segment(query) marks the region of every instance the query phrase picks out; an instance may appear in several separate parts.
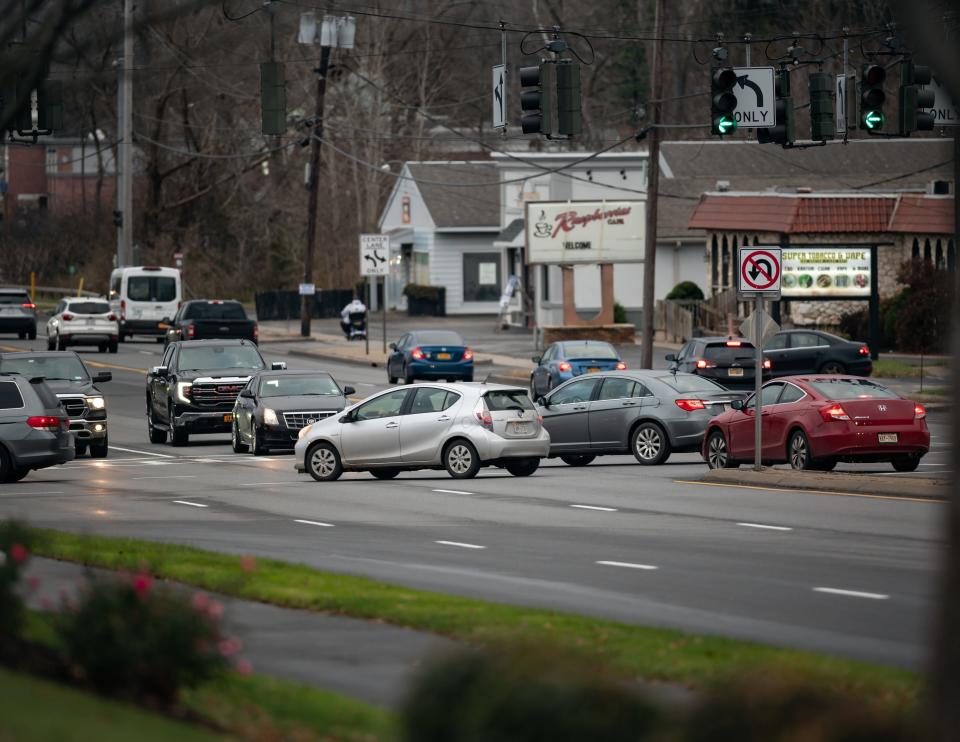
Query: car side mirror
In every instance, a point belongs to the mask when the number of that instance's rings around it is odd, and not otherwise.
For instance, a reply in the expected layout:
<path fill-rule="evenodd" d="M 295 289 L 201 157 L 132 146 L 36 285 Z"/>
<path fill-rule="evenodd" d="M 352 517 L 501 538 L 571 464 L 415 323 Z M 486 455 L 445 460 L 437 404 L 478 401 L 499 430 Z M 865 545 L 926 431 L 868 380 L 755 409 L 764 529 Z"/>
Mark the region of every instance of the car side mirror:
<path fill-rule="evenodd" d="M 149 369 L 149 376 L 154 377 L 166 377 L 168 373 L 168 367 L 164 366 L 156 366 Z"/>
<path fill-rule="evenodd" d="M 532 362 L 539 365 L 541 363 L 542 357 L 543 356 L 532 356 L 531 358 Z"/>
<path fill-rule="evenodd" d="M 93 383 L 99 383 L 108 382 L 112 380 L 112 372 L 106 371 L 108 372 L 101 372 L 97 374 L 93 377 Z"/>
<path fill-rule="evenodd" d="M 283 370 L 287 370 L 287 366 L 286 362 L 279 361 L 271 362 L 271 371 Z"/>
<path fill-rule="evenodd" d="M 343 388 L 343 392 L 345 396 L 349 396 L 354 394 L 356 393 L 356 389 L 352 386 L 346 386 Z"/>
<path fill-rule="evenodd" d="M 245 388 L 240 392 L 239 397 L 247 399 L 255 399 L 255 395 L 252 389 Z"/>
<path fill-rule="evenodd" d="M 350 423 L 354 422 L 353 412 L 348 412 L 339 418 L 339 422 L 343 424 Z"/>
<path fill-rule="evenodd" d="M 397 350 L 398 345 L 394 342 L 393 342 L 389 344 L 389 348 L 392 350 Z"/>
<path fill-rule="evenodd" d="M 675 354 L 668 354 L 666 355 L 665 356 L 665 360 L 669 362 L 677 362 L 677 358 Z"/>
<path fill-rule="evenodd" d="M 536 399 L 536 404 L 543 407 L 548 408 L 551 406 L 547 398 L 541 396 Z"/>
<path fill-rule="evenodd" d="M 737 410 L 744 410 L 744 399 L 738 399 L 732 401 L 730 405 L 732 409 Z"/>

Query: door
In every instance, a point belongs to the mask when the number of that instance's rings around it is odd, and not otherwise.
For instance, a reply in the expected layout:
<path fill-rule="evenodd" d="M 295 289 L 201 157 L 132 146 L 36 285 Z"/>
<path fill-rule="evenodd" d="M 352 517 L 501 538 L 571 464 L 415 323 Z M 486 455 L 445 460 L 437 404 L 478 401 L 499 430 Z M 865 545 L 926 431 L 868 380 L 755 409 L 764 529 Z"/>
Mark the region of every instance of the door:
<path fill-rule="evenodd" d="M 388 376 L 399 377 L 402 376 L 403 354 L 409 339 L 409 334 L 405 334 L 396 344 L 396 349 L 392 350 L 388 358 Z"/>
<path fill-rule="evenodd" d="M 400 444 L 402 459 L 404 463 L 439 463 L 442 445 L 450 428 L 456 419 L 457 408 L 462 398 L 460 394 L 440 388 L 428 387 L 420 387 L 412 391 L 413 399 L 402 418 L 402 425 L 400 431 Z"/>
<path fill-rule="evenodd" d="M 540 396 L 548 393 L 549 389 L 548 383 L 549 377 L 549 369 L 548 365 L 553 359 L 556 353 L 556 345 L 551 345 L 545 351 L 538 366 L 534 369 L 533 374 L 536 395 Z"/>
<path fill-rule="evenodd" d="M 735 459 L 752 461 L 755 453 L 755 416 L 755 394 L 747 399 L 747 406 L 740 410 L 729 426 L 730 436 L 730 455 Z M 781 392 L 783 384 L 775 381 L 764 386 L 761 391 L 761 415 L 767 417 L 771 414 L 771 406 L 775 404 Z M 761 436 L 765 439 L 769 434 L 769 426 L 766 417 L 763 417 Z"/>
<path fill-rule="evenodd" d="M 169 423 L 172 415 L 169 403 L 172 394 L 170 378 L 169 374 L 173 373 L 176 354 L 176 347 L 170 346 L 164 352 L 159 365 L 168 368 L 168 376 L 152 376 L 150 384 L 151 396 L 156 417 L 159 421 Z"/>
<path fill-rule="evenodd" d="M 252 441 L 253 428 L 255 423 L 254 414 L 256 403 L 256 399 L 244 397 L 242 394 L 237 399 L 235 407 L 235 412 L 237 428 L 241 433 L 242 436 L 245 433 L 250 436 Z M 244 388 L 256 393 L 258 388 L 259 381 L 254 377 Z"/>
<path fill-rule="evenodd" d="M 787 435 L 790 429 L 790 425 L 797 419 L 798 408 L 803 407 L 805 403 L 798 405 L 806 396 L 805 392 L 794 384 L 786 382 L 780 395 L 776 402 L 764 417 L 762 429 L 764 458 L 769 460 L 784 459 L 787 455 Z"/>
<path fill-rule="evenodd" d="M 771 360 L 771 372 L 773 376 L 780 376 L 789 375 L 787 360 L 789 356 L 789 333 L 778 333 L 764 345 L 763 352 L 765 358 Z"/>
<path fill-rule="evenodd" d="M 629 378 L 609 377 L 603 380 L 597 399 L 589 403 L 588 424 L 591 448 L 609 450 L 625 450 L 629 448 L 628 433 L 631 425 L 638 415 L 645 396 L 649 396 L 649 392 L 644 386 Z"/>
<path fill-rule="evenodd" d="M 400 437 L 401 417 L 400 413 L 409 390 L 403 389 L 383 394 L 374 398 L 354 410 L 353 421 L 341 424 L 341 448 L 344 463 L 352 465 L 371 464 L 400 463 L 401 459 Z"/>
<path fill-rule="evenodd" d="M 787 369 L 790 375 L 799 374 L 817 373 L 823 357 L 830 347 L 826 340 L 814 333 L 806 332 L 792 332 L 790 336 L 790 348 L 786 351 L 787 361 Z"/>
<path fill-rule="evenodd" d="M 550 406 L 543 409 L 543 423 L 551 436 L 551 452 L 559 453 L 587 449 L 590 445 L 588 422 L 588 413 L 589 403 L 600 380 L 595 378 L 573 380 L 561 386 L 548 397 Z"/>

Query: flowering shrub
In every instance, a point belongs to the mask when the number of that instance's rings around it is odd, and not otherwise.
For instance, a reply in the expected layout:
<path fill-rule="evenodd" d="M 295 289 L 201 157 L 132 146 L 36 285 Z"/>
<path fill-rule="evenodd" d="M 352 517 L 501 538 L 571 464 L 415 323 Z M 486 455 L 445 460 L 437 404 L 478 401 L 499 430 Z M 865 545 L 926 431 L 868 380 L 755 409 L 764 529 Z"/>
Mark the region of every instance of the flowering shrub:
<path fill-rule="evenodd" d="M 66 660 L 77 675 L 100 690 L 168 702 L 175 700 L 178 689 L 193 686 L 222 672 L 242 648 L 240 640 L 225 635 L 221 626 L 223 605 L 202 592 L 191 594 L 155 584 L 150 574 L 140 573 L 131 577 L 94 579 L 82 592 L 77 606 L 69 606 L 63 614 L 61 632 Z"/>
<path fill-rule="evenodd" d="M 14 521 L 5 521 L 0 524 L 0 641 L 11 640 L 18 635 L 22 624 L 24 612 L 23 601 L 17 589 L 25 566 L 29 558 L 28 544 L 29 540 L 26 528 Z"/>

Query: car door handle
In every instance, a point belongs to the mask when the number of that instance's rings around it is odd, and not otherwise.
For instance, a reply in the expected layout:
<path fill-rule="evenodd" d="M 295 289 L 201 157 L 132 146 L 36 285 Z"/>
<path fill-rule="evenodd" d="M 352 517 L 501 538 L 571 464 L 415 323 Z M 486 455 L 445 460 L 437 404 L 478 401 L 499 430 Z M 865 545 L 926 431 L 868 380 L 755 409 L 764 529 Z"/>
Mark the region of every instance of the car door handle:
<path fill-rule="evenodd" d="M 574 406 L 573 409 L 575 411 L 580 411 L 585 410 L 588 408 L 584 405 L 582 406 Z"/>
<path fill-rule="evenodd" d="M 436 420 L 439 422 L 445 422 L 450 420 L 451 419 L 449 416 L 443 415 Z"/>
<path fill-rule="evenodd" d="M 627 407 L 632 406 L 636 406 L 637 403 L 632 401 L 625 401 L 621 403 L 622 406 Z"/>
<path fill-rule="evenodd" d="M 393 422 L 389 423 L 387 423 L 385 427 L 387 429 L 394 429 L 399 427 L 399 423 Z"/>

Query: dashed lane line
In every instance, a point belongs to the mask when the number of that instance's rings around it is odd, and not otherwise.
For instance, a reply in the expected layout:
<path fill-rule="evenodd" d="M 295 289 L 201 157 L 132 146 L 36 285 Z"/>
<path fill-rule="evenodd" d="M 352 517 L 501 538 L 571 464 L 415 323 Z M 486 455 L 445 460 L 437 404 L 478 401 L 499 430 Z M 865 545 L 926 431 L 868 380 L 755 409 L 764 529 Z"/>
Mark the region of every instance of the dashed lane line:
<path fill-rule="evenodd" d="M 208 508 L 208 505 L 184 500 L 173 500 L 174 503 L 189 506 L 200 508 Z"/>
<path fill-rule="evenodd" d="M 485 546 L 460 542 L 447 541 L 443 540 L 438 540 L 434 542 L 441 545 L 443 545 L 471 549 L 481 550 L 486 548 Z"/>
<path fill-rule="evenodd" d="M 114 445 L 110 445 L 110 449 L 131 453 L 170 459 L 171 458 L 179 458 L 179 457 L 167 454 L 163 454 L 154 452 L 127 448 Z"/>
<path fill-rule="evenodd" d="M 334 524 L 303 519 L 294 519 L 294 522 L 302 524 L 323 527 L 334 527 Z"/>
<path fill-rule="evenodd" d="M 659 569 L 657 566 L 644 564 L 630 563 L 615 561 L 600 560 L 595 563 L 599 565 L 619 567 L 651 571 Z"/>
<path fill-rule="evenodd" d="M 889 598 L 889 595 L 876 593 L 849 590 L 843 589 L 824 587 L 814 587 L 812 591 L 843 596 L 877 600 L 885 600 Z"/>
<path fill-rule="evenodd" d="M 196 478 L 197 475 L 164 475 L 160 476 L 152 476 L 132 477 L 130 481 L 143 480 L 154 480 L 161 479 L 159 480 L 173 479 L 192 478 Z"/>
<path fill-rule="evenodd" d="M 573 504 L 569 507 L 580 509 L 596 511 L 609 512 L 618 512 L 618 509 L 614 508 L 598 506 L 584 505 L 577 504 Z"/>
<path fill-rule="evenodd" d="M 475 493 L 464 491 L 445 489 L 433 489 L 430 491 L 437 493 L 447 494 L 462 495 L 472 495 Z"/>
<path fill-rule="evenodd" d="M 947 500 L 940 500 L 924 498 L 915 498 L 891 495 L 876 495 L 857 493 L 827 491 L 806 489 L 780 488 L 764 486 L 735 484 L 731 483 L 709 482 L 694 480 L 673 480 L 673 483 L 726 488 L 756 490 L 770 492 L 776 492 L 796 494 L 813 494 L 819 496 L 848 497 L 909 502 L 944 504 Z"/>
<path fill-rule="evenodd" d="M 760 529 L 779 531 L 791 531 L 794 530 L 790 527 L 762 524 L 743 522 L 738 522 L 737 525 L 739 526 Z"/>

